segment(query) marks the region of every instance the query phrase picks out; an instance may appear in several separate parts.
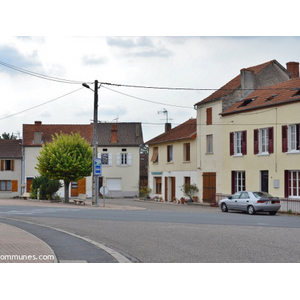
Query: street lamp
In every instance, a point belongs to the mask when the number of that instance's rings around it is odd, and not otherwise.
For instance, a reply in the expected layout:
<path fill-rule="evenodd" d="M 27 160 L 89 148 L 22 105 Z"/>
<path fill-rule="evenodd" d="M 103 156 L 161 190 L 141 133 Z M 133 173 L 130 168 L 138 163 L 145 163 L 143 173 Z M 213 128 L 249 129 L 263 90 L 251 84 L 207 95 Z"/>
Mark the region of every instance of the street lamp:
<path fill-rule="evenodd" d="M 98 158 L 97 157 L 97 145 L 98 143 L 97 138 L 97 134 L 98 114 L 98 90 L 101 86 L 101 83 L 98 89 L 98 82 L 99 81 L 95 80 L 94 85 L 94 90 L 92 90 L 88 84 L 84 83 L 81 85 L 93 91 L 94 91 L 94 111 L 93 130 L 93 139 L 92 143 L 93 149 L 93 165 L 94 163 L 94 159 Z M 96 179 L 99 177 L 96 177 L 93 171 L 92 178 L 92 205 L 97 206 L 98 206 L 97 199 L 98 199 L 97 194 L 98 193 L 97 188 L 97 184 Z"/>

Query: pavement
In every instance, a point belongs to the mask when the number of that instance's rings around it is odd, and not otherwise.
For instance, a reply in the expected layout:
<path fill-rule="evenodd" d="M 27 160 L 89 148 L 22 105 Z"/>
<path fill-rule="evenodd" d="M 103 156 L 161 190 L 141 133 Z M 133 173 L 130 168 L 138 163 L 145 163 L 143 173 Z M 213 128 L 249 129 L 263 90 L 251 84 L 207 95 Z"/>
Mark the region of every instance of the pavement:
<path fill-rule="evenodd" d="M 21 228 L 7 224 L 7 222 L 2 221 L 0 224 L 0 263 L 38 263 L 79 262 L 84 262 L 74 259 L 59 260 L 51 247 L 44 241 L 38 237 Z M 76 205 L 71 202 L 66 204 L 61 202 L 57 203 L 46 202 L 46 201 L 12 199 L 0 199 L 0 207 L 3 205 L 30 206 L 53 207 L 73 207 L 85 209 L 105 209 L 112 210 L 110 209 L 125 210 L 143 210 L 143 208 L 131 206 L 127 206 L 108 204 L 102 207 L 102 203 L 97 207 L 92 207 L 92 202 L 86 202 L 86 205 Z M 77 239 L 85 240 L 85 242 L 97 247 L 99 252 L 103 252 L 100 256 L 105 257 L 108 253 L 117 262 L 126 263 L 131 262 L 115 251 L 102 245 L 67 232 L 62 232 Z M 101 261 L 101 257 L 97 262 L 108 262 L 105 258 Z"/>

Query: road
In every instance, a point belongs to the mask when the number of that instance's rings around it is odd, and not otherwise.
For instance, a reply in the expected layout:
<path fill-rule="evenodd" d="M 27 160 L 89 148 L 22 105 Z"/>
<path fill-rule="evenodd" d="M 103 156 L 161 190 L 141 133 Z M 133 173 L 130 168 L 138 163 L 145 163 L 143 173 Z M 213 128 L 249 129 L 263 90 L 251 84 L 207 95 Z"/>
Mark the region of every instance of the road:
<path fill-rule="evenodd" d="M 0 205 L 0 222 L 5 218 L 27 221 L 56 228 L 85 237 L 118 251 L 133 262 L 158 263 L 170 263 L 174 262 L 183 263 L 257 263 L 300 262 L 300 217 L 281 214 L 274 216 L 266 214 L 260 214 L 252 216 L 242 213 L 223 213 L 217 208 L 146 202 L 138 202 L 131 199 L 107 199 L 106 204 L 120 205 L 120 209 L 108 209 L 88 207 L 78 207 L 71 205 L 62 207 L 56 206 L 18 206 Z M 135 208 L 121 209 L 125 205 Z"/>

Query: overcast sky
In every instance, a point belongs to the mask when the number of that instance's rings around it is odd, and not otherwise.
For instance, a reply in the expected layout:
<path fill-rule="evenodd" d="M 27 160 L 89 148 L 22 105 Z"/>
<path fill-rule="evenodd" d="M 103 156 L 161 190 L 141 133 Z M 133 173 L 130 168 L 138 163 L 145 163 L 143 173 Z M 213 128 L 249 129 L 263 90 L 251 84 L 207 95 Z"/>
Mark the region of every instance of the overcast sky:
<path fill-rule="evenodd" d="M 93 118 L 93 92 L 83 87 L 81 83 L 88 82 L 92 89 L 94 80 L 111 84 L 132 85 L 151 87 L 194 88 L 204 90 L 167 90 L 144 88 L 123 87 L 103 84 L 99 90 L 99 105 L 98 120 L 104 122 L 142 122 L 145 142 L 163 132 L 167 115 L 157 113 L 167 109 L 169 119 L 173 127 L 197 115 L 193 105 L 214 91 L 205 90 L 219 88 L 238 74 L 240 69 L 263 63 L 275 59 L 285 67 L 288 61 L 300 61 L 300 37 L 150 37 L 146 36 L 130 37 L 123 36 L 89 37 L 0 37 L 0 79 L 1 91 L 0 134 L 5 132 L 22 134 L 22 124 L 32 124 L 37 120 L 47 124 L 89 124 Z M 21 72 L 3 65 L 3 63 L 35 73 L 65 80 L 64 82 L 44 79 Z"/>

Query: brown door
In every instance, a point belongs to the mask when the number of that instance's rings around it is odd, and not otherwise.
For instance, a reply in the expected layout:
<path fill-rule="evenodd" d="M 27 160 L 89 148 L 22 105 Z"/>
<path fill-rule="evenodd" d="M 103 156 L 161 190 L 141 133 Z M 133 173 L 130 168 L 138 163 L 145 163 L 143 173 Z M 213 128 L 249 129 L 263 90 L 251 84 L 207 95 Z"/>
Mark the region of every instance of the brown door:
<path fill-rule="evenodd" d="M 172 200 L 175 196 L 176 190 L 175 181 L 175 177 L 171 177 L 171 198 Z"/>
<path fill-rule="evenodd" d="M 168 177 L 165 177 L 165 189 L 164 190 L 165 194 L 164 192 L 165 196 L 165 201 L 166 201 L 170 200 L 168 198 Z"/>
<path fill-rule="evenodd" d="M 71 182 L 71 197 L 77 197 L 79 193 L 80 194 L 86 194 L 86 178 L 83 178 L 77 182 Z"/>
<path fill-rule="evenodd" d="M 216 186 L 216 173 L 203 173 L 203 202 L 208 202 L 210 203 L 215 202 Z"/>
<path fill-rule="evenodd" d="M 30 193 L 31 191 L 31 187 L 33 180 L 33 178 L 27 178 L 26 181 L 26 192 Z"/>

